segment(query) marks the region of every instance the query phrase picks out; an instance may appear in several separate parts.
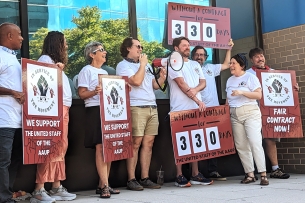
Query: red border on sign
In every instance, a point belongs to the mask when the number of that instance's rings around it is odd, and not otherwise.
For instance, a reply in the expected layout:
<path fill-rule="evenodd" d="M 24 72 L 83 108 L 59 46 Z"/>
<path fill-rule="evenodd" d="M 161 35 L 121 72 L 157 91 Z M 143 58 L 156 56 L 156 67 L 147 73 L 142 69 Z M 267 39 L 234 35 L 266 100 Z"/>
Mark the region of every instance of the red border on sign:
<path fill-rule="evenodd" d="M 228 44 L 231 37 L 230 22 L 230 8 L 210 7 L 202 6 L 169 2 L 168 5 L 168 25 L 167 29 L 168 37 L 168 44 L 172 46 L 173 39 L 179 36 L 183 36 L 190 39 L 190 45 L 193 46 L 200 45 L 204 47 L 214 48 L 219 49 L 232 49 Z M 173 19 L 177 23 L 173 27 Z M 175 29 L 175 34 L 173 33 L 173 29 Z"/>
<path fill-rule="evenodd" d="M 268 106 L 265 105 L 264 96 L 266 94 L 270 95 L 269 99 L 270 98 L 272 101 L 276 99 L 268 92 L 262 91 L 263 96 L 259 103 L 260 103 L 260 107 L 262 115 L 262 130 L 264 138 L 298 138 L 303 137 L 302 122 L 300 111 L 300 107 L 298 93 L 294 88 L 296 82 L 296 78 L 295 71 L 291 70 L 264 70 L 256 69 L 256 74 L 260 81 L 262 85 L 262 87 L 266 86 L 265 81 L 262 81 L 262 72 L 275 73 L 289 73 L 291 77 L 291 84 L 289 84 L 292 90 L 293 94 L 294 102 L 294 106 L 280 106 L 276 105 L 272 106 L 268 105 Z M 270 88 L 270 91 L 273 91 L 271 86 Z M 283 85 L 283 93 L 285 87 Z"/>
<path fill-rule="evenodd" d="M 117 76 L 103 75 L 99 74 L 99 81 L 102 86 L 102 90 L 100 94 L 100 106 L 101 126 L 103 145 L 104 161 L 107 162 L 125 159 L 133 157 L 133 151 L 132 128 L 131 115 L 130 108 L 130 104 L 129 87 L 127 83 L 128 77 L 126 76 Z M 104 91 L 104 85 L 102 82 L 102 78 L 109 78 L 115 80 L 123 80 L 125 85 L 125 92 L 126 98 L 122 98 L 126 103 L 127 119 L 125 120 L 105 121 L 105 115 L 106 111 L 104 108 L 104 104 L 103 102 L 105 98 Z M 125 129 L 112 129 L 112 127 L 117 125 L 121 125 Z M 104 126 L 110 126 L 107 128 Z"/>
<path fill-rule="evenodd" d="M 23 105 L 22 122 L 23 120 L 23 164 L 31 164 L 44 163 L 56 161 L 63 161 L 65 152 L 62 149 L 62 145 L 63 119 L 63 100 L 62 77 L 62 71 L 56 65 L 52 64 L 43 63 L 28 59 L 23 58 L 21 59 L 22 69 L 22 77 L 23 91 L 26 95 L 26 99 Z M 53 116 L 29 115 L 28 112 L 28 107 L 29 103 L 28 96 L 29 92 L 27 92 L 27 64 L 32 64 L 50 68 L 57 70 L 58 88 L 58 116 Z M 44 121 L 60 121 L 58 126 L 51 127 L 30 126 L 27 124 L 27 120 Z M 27 136 L 26 131 L 38 132 L 42 132 L 43 136 Z M 56 136 L 53 136 L 55 132 Z M 52 134 L 52 136 L 48 135 Z"/>
<path fill-rule="evenodd" d="M 173 112 L 170 113 L 170 119 L 172 139 L 175 161 L 176 164 L 182 164 L 219 157 L 236 153 L 233 137 L 229 107 L 228 105 L 222 105 L 220 106 L 207 108 L 204 112 L 199 112 L 198 109 L 192 110 Z"/>

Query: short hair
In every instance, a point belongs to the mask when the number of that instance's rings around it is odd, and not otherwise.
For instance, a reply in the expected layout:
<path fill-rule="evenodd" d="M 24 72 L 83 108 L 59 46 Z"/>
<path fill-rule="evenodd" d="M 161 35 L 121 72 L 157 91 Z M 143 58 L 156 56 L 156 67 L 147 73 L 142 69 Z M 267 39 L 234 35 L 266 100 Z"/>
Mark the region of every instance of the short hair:
<path fill-rule="evenodd" d="M 3 39 L 4 41 L 4 37 L 1 35 L 6 35 L 7 33 L 7 28 L 13 26 L 19 27 L 19 26 L 13 23 L 5 22 L 1 24 L 0 25 L 0 40 L 1 44 Z"/>
<path fill-rule="evenodd" d="M 237 54 L 231 57 L 231 60 L 233 57 L 242 68 L 242 70 L 243 70 L 245 71 L 247 67 L 248 64 L 247 59 L 245 55 L 245 53 L 241 53 Z"/>
<path fill-rule="evenodd" d="M 260 54 L 264 54 L 264 50 L 258 47 L 251 49 L 249 53 L 249 58 L 252 59 L 255 55 Z"/>
<path fill-rule="evenodd" d="M 175 38 L 173 41 L 173 45 L 172 43 L 173 48 L 178 47 L 183 39 L 184 40 L 185 40 L 189 42 L 189 39 L 185 37 L 182 36 L 182 37 Z"/>
<path fill-rule="evenodd" d="M 59 63 L 58 62 L 65 64 L 66 66 L 68 61 L 68 56 L 64 41 L 65 39 L 64 35 L 62 32 L 56 31 L 50 31 L 45 38 L 43 44 L 41 55 L 48 55 L 55 63 Z"/>
<path fill-rule="evenodd" d="M 93 59 L 90 55 L 91 52 L 92 54 L 94 50 L 95 51 L 98 47 L 99 46 L 103 46 L 103 44 L 99 42 L 95 41 L 91 41 L 93 42 L 90 42 L 85 46 L 84 53 L 85 60 L 89 63 L 87 64 L 91 64 Z"/>
<path fill-rule="evenodd" d="M 136 40 L 140 42 L 138 39 L 130 37 L 128 37 L 124 39 L 120 47 L 120 52 L 122 57 L 125 58 L 126 58 L 129 53 L 130 52 L 126 49 L 132 47 L 133 43 L 133 40 Z"/>
<path fill-rule="evenodd" d="M 203 46 L 198 45 L 196 46 L 195 46 L 191 52 L 191 56 L 192 60 L 195 54 L 198 49 L 203 49 L 205 53 L 205 55 L 207 55 L 207 51 L 206 50 Z"/>

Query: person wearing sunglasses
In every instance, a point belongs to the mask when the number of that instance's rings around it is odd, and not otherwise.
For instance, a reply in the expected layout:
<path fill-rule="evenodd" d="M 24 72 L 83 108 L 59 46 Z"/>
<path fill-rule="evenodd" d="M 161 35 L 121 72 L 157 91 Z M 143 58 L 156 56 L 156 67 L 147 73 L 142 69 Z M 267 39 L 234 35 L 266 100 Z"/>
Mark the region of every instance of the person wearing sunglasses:
<path fill-rule="evenodd" d="M 150 72 L 151 67 L 148 63 L 147 55 L 142 53 L 143 49 L 139 40 L 128 37 L 123 40 L 120 49 L 121 55 L 124 59 L 116 66 L 116 74 L 122 76 L 128 76 L 128 82 L 132 87 L 130 93 L 130 100 L 132 123 L 133 147 L 133 157 L 128 159 L 127 160 L 127 168 L 128 176 L 127 189 L 139 191 L 145 188 L 159 189 L 161 186 L 153 182 L 149 178 L 149 170 L 152 153 L 152 149 L 155 137 L 158 133 L 158 115 L 155 95 L 153 89 L 160 89 L 154 77 Z M 141 145 L 140 153 L 141 173 L 141 179 L 137 182 L 135 175 L 135 171 L 137 163 L 139 150 Z M 160 73 L 160 77 L 157 82 L 162 86 L 166 78 L 166 73 L 165 68 L 162 67 Z"/>
<path fill-rule="evenodd" d="M 110 198 L 111 194 L 118 194 L 121 192 L 110 187 L 108 182 L 109 174 L 111 166 L 111 162 L 104 162 L 103 151 L 101 126 L 100 109 L 100 97 L 99 95 L 102 89 L 101 85 L 99 84 L 98 77 L 99 74 L 108 75 L 106 71 L 101 68 L 105 62 L 107 53 L 103 46 L 103 44 L 99 42 L 89 42 L 85 47 L 84 54 L 88 65 L 82 68 L 78 76 L 78 91 L 80 98 L 85 101 L 86 114 L 85 129 L 85 137 L 84 144 L 86 148 L 92 148 L 96 150 L 95 158 L 97 170 L 99 177 L 99 188 L 100 198 Z"/>
<path fill-rule="evenodd" d="M 220 106 L 219 105 L 216 82 L 215 81 L 215 77 L 220 75 L 220 72 L 229 68 L 229 64 L 231 55 L 231 49 L 227 49 L 226 53 L 225 58 L 222 64 L 205 64 L 206 61 L 209 55 L 207 55 L 207 51 L 204 47 L 200 46 L 195 46 L 192 51 L 191 54 L 191 59 L 196 61 L 201 65 L 204 76 L 206 79 L 206 87 L 200 92 L 201 94 L 202 101 L 205 103 L 206 107 Z M 217 158 L 207 159 L 209 178 L 213 180 L 226 180 L 226 178 L 219 174 L 217 170 Z M 232 40 L 233 39 L 230 39 L 228 44 L 232 49 L 234 45 L 234 44 Z"/>

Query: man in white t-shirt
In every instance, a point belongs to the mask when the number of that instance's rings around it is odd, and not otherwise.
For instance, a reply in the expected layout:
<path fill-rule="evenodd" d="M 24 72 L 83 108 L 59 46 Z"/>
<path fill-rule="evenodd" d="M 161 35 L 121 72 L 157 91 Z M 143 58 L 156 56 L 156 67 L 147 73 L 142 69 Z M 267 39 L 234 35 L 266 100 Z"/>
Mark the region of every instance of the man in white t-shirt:
<path fill-rule="evenodd" d="M 124 59 L 116 66 L 116 74 L 122 76 L 128 76 L 128 82 L 132 87 L 130 93 L 130 100 L 132 123 L 133 147 L 133 157 L 128 159 L 127 160 L 127 168 L 128 176 L 127 189 L 139 191 L 147 188 L 157 189 L 162 186 L 152 182 L 149 178 L 149 170 L 152 153 L 152 149 L 155 137 L 158 133 L 158 115 L 155 95 L 153 90 L 160 88 L 151 72 L 151 68 L 148 62 L 147 55 L 142 53 L 143 49 L 139 40 L 129 37 L 124 39 L 120 49 L 121 55 Z M 135 171 L 137 163 L 139 149 L 140 147 L 141 178 L 138 183 L 135 177 Z M 160 77 L 157 82 L 162 86 L 164 83 L 166 76 L 165 68 L 161 68 Z"/>
<path fill-rule="evenodd" d="M 178 111 L 195 109 L 199 108 L 199 111 L 204 111 L 206 107 L 205 106 L 204 102 L 201 101 L 200 91 L 206 86 L 206 82 L 200 66 L 196 61 L 190 60 L 188 59 L 190 55 L 190 48 L 189 39 L 185 37 L 181 37 L 173 39 L 173 46 L 174 50 L 178 52 L 182 55 L 184 62 L 182 69 L 178 71 L 174 70 L 171 68 L 168 69 L 168 79 L 170 90 L 170 112 Z M 189 187 L 193 184 L 200 185 L 208 185 L 212 183 L 211 179 L 207 179 L 198 171 L 198 162 L 191 162 L 192 168 L 192 172 L 191 181 L 189 182 L 182 173 L 182 165 L 177 163 L 176 168 L 176 176 L 175 185 L 178 187 Z"/>
<path fill-rule="evenodd" d="M 206 80 L 206 86 L 201 92 L 201 97 L 207 108 L 208 107 L 219 106 L 219 104 L 216 84 L 215 79 L 215 77 L 220 75 L 220 72 L 229 68 L 230 59 L 231 55 L 231 49 L 226 50 L 226 55 L 223 63 L 221 64 L 204 64 L 206 60 L 208 57 L 207 52 L 205 48 L 201 46 L 195 46 L 191 53 L 191 59 L 196 61 L 201 65 L 204 76 Z M 218 159 L 214 158 L 213 159 L 209 159 L 207 160 L 208 164 L 208 172 L 211 180 L 226 180 L 226 178 L 220 175 L 217 170 L 217 160 Z M 234 44 L 231 38 L 228 44 L 231 48 L 235 45 Z"/>
<path fill-rule="evenodd" d="M 270 175 L 270 178 L 288 179 L 290 175 L 286 173 L 279 167 L 278 163 L 276 142 L 280 142 L 280 138 L 264 138 L 265 146 L 265 150 L 268 157 L 271 163 L 272 167 L 272 171 Z M 261 69 L 270 70 L 271 68 L 266 65 L 265 64 L 265 59 L 263 50 L 260 48 L 252 48 L 249 53 L 249 57 L 253 65 L 250 69 L 247 70 L 247 72 L 251 73 L 255 75 L 256 75 L 256 71 L 257 69 Z M 295 88 L 298 92 L 299 91 L 299 87 L 297 83 L 295 87 Z"/>
<path fill-rule="evenodd" d="M 25 100 L 25 95 L 22 91 L 22 87 L 21 83 L 22 77 L 22 73 L 21 66 L 16 57 L 16 54 L 14 50 L 20 50 L 23 40 L 20 29 L 17 25 L 10 23 L 4 23 L 0 25 L 0 203 L 13 203 L 12 196 L 13 198 L 13 185 L 17 174 L 18 168 L 22 162 L 22 105 Z"/>

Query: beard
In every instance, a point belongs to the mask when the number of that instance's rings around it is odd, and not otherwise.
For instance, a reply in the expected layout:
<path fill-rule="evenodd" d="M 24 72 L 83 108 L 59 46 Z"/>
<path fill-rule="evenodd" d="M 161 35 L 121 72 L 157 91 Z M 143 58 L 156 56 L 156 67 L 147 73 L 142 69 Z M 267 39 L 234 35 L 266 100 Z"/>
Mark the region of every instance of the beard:
<path fill-rule="evenodd" d="M 181 52 L 181 55 L 184 57 L 189 58 L 190 54 L 190 50 L 186 50 L 183 52 Z"/>

